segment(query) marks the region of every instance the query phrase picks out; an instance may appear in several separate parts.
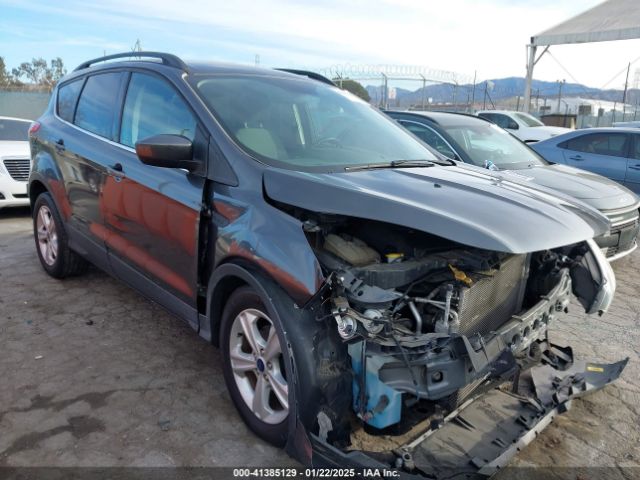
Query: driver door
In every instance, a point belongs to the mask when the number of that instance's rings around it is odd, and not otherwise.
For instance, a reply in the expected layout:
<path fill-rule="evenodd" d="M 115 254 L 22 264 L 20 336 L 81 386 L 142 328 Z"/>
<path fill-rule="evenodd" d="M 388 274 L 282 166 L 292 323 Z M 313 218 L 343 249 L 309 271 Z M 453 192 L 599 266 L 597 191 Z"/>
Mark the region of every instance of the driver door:
<path fill-rule="evenodd" d="M 119 164 L 111 169 L 103 190 L 102 211 L 107 232 L 105 239 L 111 265 L 116 275 L 188 321 L 196 329 L 198 324 L 196 309 L 197 290 L 199 222 L 203 196 L 204 178 L 178 168 L 163 168 L 143 164 L 136 155 L 134 147 L 137 141 L 159 134 L 179 134 L 192 141 L 195 159 L 206 161 L 206 138 L 198 125 L 197 119 L 177 90 L 166 80 L 154 74 L 134 72 L 130 78 L 125 98 L 118 141 L 126 152 Z"/>

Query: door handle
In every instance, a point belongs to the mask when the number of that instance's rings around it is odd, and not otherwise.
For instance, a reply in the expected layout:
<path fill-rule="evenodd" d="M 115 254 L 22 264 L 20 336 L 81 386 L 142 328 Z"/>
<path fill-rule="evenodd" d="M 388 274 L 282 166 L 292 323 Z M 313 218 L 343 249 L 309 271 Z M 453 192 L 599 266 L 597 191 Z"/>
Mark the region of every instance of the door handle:
<path fill-rule="evenodd" d="M 633 166 L 629 166 L 630 169 L 636 170 L 640 170 L 640 164 L 637 164 Z"/>
<path fill-rule="evenodd" d="M 55 142 L 55 147 L 57 151 L 61 152 L 65 150 L 65 144 L 63 139 L 61 138 Z"/>
<path fill-rule="evenodd" d="M 577 161 L 582 161 L 584 160 L 582 156 L 578 155 L 574 155 L 574 156 L 569 157 L 569 159 Z"/>
<path fill-rule="evenodd" d="M 124 176 L 122 172 L 123 172 L 123 167 L 121 163 L 118 162 L 113 165 L 107 168 L 107 172 L 108 176 L 112 177 L 116 182 L 120 182 Z"/>

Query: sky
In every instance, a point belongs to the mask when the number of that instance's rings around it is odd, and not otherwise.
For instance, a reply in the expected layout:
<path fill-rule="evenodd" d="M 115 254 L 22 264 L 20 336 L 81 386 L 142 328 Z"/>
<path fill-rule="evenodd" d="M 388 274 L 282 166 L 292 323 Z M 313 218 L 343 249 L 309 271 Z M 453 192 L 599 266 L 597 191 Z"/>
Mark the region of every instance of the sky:
<path fill-rule="evenodd" d="M 478 80 L 525 75 L 525 46 L 531 36 L 597 4 L 600 0 L 306 0 L 105 0 L 98 2 L 87 0 L 0 0 L 0 54 L 10 68 L 34 57 L 49 59 L 60 56 L 69 70 L 86 59 L 132 49 L 138 39 L 143 49 L 172 52 L 186 59 L 227 61 L 254 65 L 258 54 L 260 66 L 321 69 L 351 64 L 418 65 L 457 73 L 470 79 L 476 72 Z M 555 46 L 536 66 L 534 77 L 540 80 L 578 82 L 593 87 L 623 88 L 626 65 L 640 56 L 640 39 L 584 45 Z M 634 79 L 635 67 L 640 73 L 640 60 L 632 66 L 630 82 Z"/>

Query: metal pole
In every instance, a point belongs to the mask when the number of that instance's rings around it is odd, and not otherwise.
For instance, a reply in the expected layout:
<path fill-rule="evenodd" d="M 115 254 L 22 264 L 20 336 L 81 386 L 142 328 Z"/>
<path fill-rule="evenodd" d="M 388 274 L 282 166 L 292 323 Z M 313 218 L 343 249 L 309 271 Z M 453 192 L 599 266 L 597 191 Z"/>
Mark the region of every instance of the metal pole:
<path fill-rule="evenodd" d="M 483 110 L 486 110 L 486 106 L 487 88 L 487 81 L 485 81 L 484 95 L 483 102 Z"/>
<path fill-rule="evenodd" d="M 626 101 L 628 86 L 629 72 L 631 64 L 630 62 L 628 65 L 623 95 L 623 122 L 626 111 Z"/>
<path fill-rule="evenodd" d="M 384 83 L 384 98 L 383 96 L 384 102 L 384 109 L 387 110 L 388 108 L 388 79 L 386 75 L 386 74 L 383 73 Z"/>
<path fill-rule="evenodd" d="M 420 73 L 420 78 L 421 76 L 423 81 L 422 84 L 422 99 L 421 103 L 422 107 L 422 111 L 426 110 L 425 109 L 425 105 L 426 85 L 426 78 L 421 74 Z"/>
<path fill-rule="evenodd" d="M 518 94 L 517 98 L 516 111 L 519 111 L 520 105 L 520 97 Z"/>
<path fill-rule="evenodd" d="M 557 106 L 557 113 L 561 113 L 560 112 L 562 93 L 562 88 L 565 81 L 566 80 L 561 80 L 563 81 L 558 81 L 559 85 L 559 90 Z"/>
<path fill-rule="evenodd" d="M 535 58 L 537 47 L 533 45 L 527 45 L 528 57 L 527 63 L 525 84 L 524 99 L 524 111 L 528 113 L 530 110 L 531 91 L 533 71 L 535 64 Z"/>
<path fill-rule="evenodd" d="M 474 76 L 472 92 L 471 109 L 472 110 L 473 110 L 475 101 L 475 95 L 476 81 L 476 77 L 477 71 L 474 71 Z"/>

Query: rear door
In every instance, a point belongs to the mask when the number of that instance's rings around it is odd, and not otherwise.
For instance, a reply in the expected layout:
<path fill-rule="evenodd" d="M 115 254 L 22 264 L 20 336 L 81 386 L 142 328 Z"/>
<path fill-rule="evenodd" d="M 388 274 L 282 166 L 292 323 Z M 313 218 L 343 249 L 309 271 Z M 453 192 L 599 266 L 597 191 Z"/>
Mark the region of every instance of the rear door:
<path fill-rule="evenodd" d="M 124 73 L 117 71 L 96 74 L 73 81 L 60 87 L 57 99 L 57 117 L 62 120 L 60 129 L 54 133 L 53 146 L 65 186 L 51 184 L 52 193 L 57 197 L 61 212 L 67 223 L 72 244 L 75 249 L 89 254 L 93 262 L 102 268 L 108 268 L 102 235 L 103 221 L 100 205 L 101 191 L 107 177 L 109 168 L 118 161 L 121 149 L 113 143 L 124 77 Z"/>
<path fill-rule="evenodd" d="M 625 182 L 627 167 L 627 156 L 630 140 L 629 135 L 624 133 L 595 132 L 574 137 L 559 145 L 563 150 L 563 155 L 567 164 L 579 168 L 597 173 L 621 183 Z"/>
<path fill-rule="evenodd" d="M 627 168 L 625 182 L 624 182 L 627 187 L 636 193 L 640 195 L 640 134 L 633 134 L 633 147 L 627 161 Z"/>
<path fill-rule="evenodd" d="M 153 73 L 134 71 L 131 75 L 125 95 L 118 140 L 124 153 L 117 172 L 107 178 L 103 191 L 102 207 L 107 233 L 105 240 L 112 268 L 116 274 L 188 321 L 195 327 L 197 323 L 196 307 L 197 289 L 199 221 L 202 204 L 204 178 L 181 169 L 161 168 L 143 164 L 136 155 L 134 147 L 137 141 L 159 134 L 179 134 L 194 142 L 194 157 L 206 161 L 207 139 L 196 118 L 184 99 L 169 81 Z"/>

